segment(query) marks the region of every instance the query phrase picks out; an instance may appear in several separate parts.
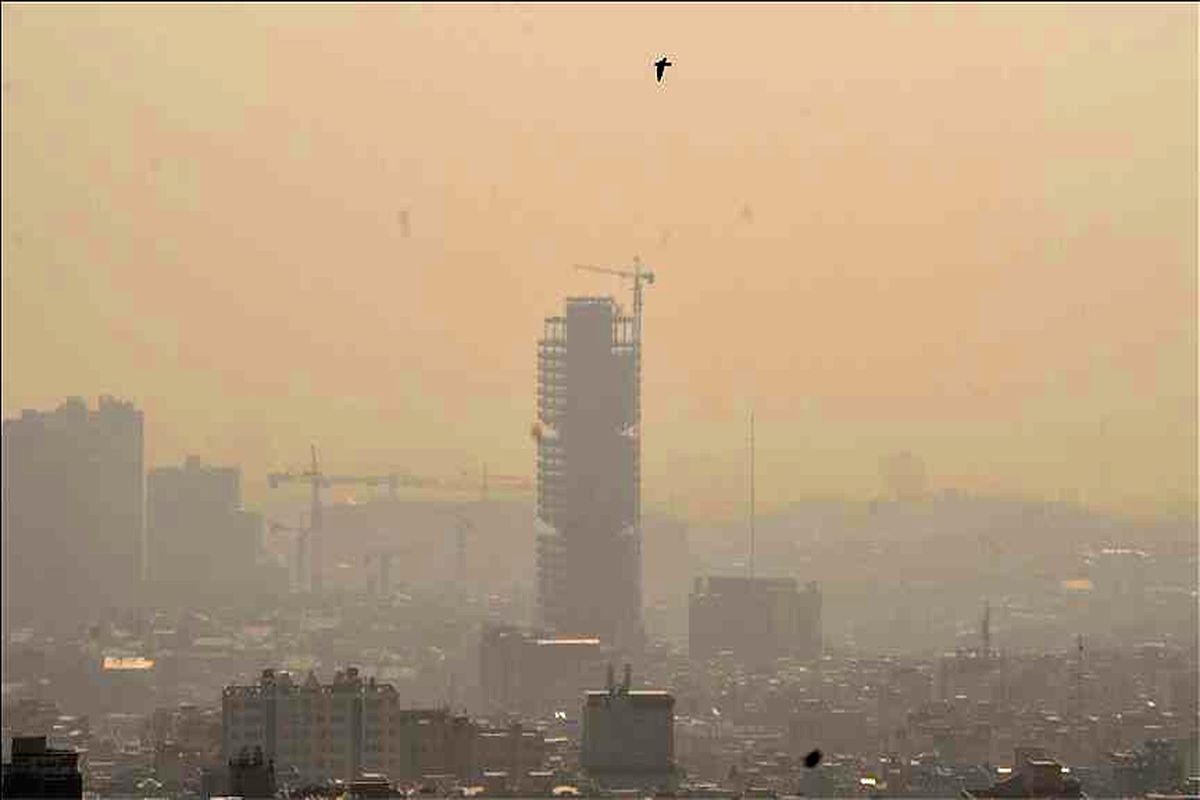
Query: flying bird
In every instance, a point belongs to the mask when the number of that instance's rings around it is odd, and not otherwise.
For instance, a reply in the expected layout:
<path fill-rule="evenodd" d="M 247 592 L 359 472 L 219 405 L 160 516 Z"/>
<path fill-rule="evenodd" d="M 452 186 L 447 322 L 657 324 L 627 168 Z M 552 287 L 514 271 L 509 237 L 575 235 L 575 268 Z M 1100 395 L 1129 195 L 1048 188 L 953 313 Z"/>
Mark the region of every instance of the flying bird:
<path fill-rule="evenodd" d="M 653 64 L 656 68 L 657 81 L 661 82 L 666 67 L 673 65 L 665 56 Z"/>

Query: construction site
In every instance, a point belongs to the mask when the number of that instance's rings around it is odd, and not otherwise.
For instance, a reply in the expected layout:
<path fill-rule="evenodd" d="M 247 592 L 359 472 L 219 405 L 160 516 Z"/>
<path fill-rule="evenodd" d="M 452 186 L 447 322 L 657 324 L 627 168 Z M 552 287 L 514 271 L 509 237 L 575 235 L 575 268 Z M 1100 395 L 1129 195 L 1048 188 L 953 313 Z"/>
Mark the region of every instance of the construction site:
<path fill-rule="evenodd" d="M 495 591 L 512 592 L 512 582 L 531 580 L 530 534 L 533 481 L 519 476 L 489 474 L 484 465 L 475 476 L 464 473 L 454 477 L 431 477 L 398 472 L 369 475 L 333 474 L 323 470 L 314 444 L 307 468 L 268 474 L 268 484 L 273 490 L 298 485 L 308 489 L 309 498 L 304 510 L 294 507 L 295 523 L 278 519 L 268 521 L 267 551 L 288 565 L 289 588 L 294 595 L 318 597 L 328 592 L 362 594 L 383 599 L 410 590 L 444 589 L 448 596 L 468 603 Z M 366 488 L 346 501 L 330 503 L 325 494 L 336 487 Z M 496 569 L 495 564 L 507 564 L 519 553 L 527 554 L 528 568 L 516 570 Z"/>

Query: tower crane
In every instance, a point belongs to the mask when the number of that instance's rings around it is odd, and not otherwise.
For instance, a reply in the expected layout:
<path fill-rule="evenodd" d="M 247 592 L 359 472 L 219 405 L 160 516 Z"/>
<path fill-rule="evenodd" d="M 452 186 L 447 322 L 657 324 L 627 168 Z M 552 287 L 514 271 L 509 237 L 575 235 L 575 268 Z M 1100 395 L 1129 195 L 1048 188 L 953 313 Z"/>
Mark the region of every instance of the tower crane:
<path fill-rule="evenodd" d="M 311 572 L 311 592 L 319 595 L 322 589 L 321 574 L 321 558 L 322 512 L 320 490 L 336 485 L 366 485 L 370 486 L 387 485 L 394 499 L 402 477 L 396 474 L 363 476 L 345 475 L 327 475 L 321 472 L 318 460 L 316 444 L 311 446 L 311 465 L 307 470 L 271 473 L 267 475 L 270 488 L 277 488 L 281 483 L 304 482 L 311 486 L 311 500 L 310 523 L 307 533 L 302 537 L 307 541 Z"/>
<path fill-rule="evenodd" d="M 577 270 L 613 275 L 632 280 L 633 284 L 634 330 L 635 343 L 639 352 L 641 341 L 641 326 L 643 303 L 643 283 L 651 285 L 655 282 L 655 275 L 653 271 L 643 270 L 640 258 L 635 256 L 633 270 L 585 265 L 576 265 Z"/>

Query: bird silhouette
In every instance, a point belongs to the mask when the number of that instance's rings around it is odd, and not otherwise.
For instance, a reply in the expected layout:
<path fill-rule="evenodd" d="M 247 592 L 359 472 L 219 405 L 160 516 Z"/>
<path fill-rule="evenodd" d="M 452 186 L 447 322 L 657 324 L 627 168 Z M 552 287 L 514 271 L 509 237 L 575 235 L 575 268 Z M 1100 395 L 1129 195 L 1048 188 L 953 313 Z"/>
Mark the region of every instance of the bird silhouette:
<path fill-rule="evenodd" d="M 673 65 L 666 57 L 661 57 L 654 65 L 656 68 L 657 81 L 661 82 L 666 67 Z"/>

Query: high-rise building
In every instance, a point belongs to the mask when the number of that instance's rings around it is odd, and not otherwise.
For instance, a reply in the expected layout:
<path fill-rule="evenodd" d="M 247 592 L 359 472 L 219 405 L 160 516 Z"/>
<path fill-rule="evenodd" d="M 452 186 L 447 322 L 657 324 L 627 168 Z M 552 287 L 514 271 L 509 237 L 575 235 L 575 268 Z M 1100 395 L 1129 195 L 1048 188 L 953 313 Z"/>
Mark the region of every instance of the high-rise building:
<path fill-rule="evenodd" d="M 182 466 L 156 468 L 149 473 L 147 484 L 147 521 L 148 579 L 160 598 L 187 602 L 223 596 L 253 581 L 260 548 L 262 521 L 260 515 L 242 509 L 240 469 L 211 466 L 194 457 L 188 457 Z"/>
<path fill-rule="evenodd" d="M 819 658 L 822 652 L 821 595 L 817 585 L 811 582 L 801 591 L 793 578 L 712 577 L 696 579 L 689 610 L 689 654 L 692 659 L 705 660 L 725 651 L 731 652 L 735 660 L 756 667 L 768 667 L 777 658 L 785 657 L 806 660 Z"/>
<path fill-rule="evenodd" d="M 131 404 L 102 396 L 97 409 L 90 410 L 83 399 L 71 398 L 53 412 L 24 411 L 20 417 L 3 421 L 3 603 L 5 623 L 77 624 L 99 613 L 130 607 L 139 602 L 142 571 L 144 485 L 143 462 L 143 413 Z"/>
<path fill-rule="evenodd" d="M 568 298 L 564 315 L 547 318 L 538 348 L 538 460 L 537 543 L 539 624 L 560 636 L 596 636 L 619 647 L 636 650 L 641 644 L 641 565 L 639 519 L 640 490 L 638 337 L 634 317 L 624 315 L 612 298 Z"/>

